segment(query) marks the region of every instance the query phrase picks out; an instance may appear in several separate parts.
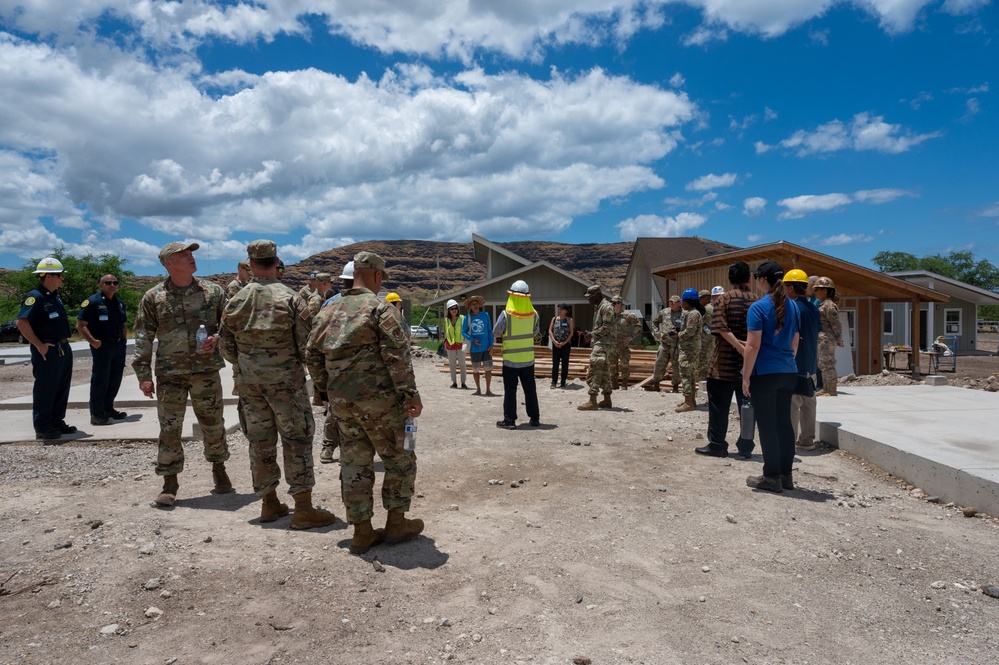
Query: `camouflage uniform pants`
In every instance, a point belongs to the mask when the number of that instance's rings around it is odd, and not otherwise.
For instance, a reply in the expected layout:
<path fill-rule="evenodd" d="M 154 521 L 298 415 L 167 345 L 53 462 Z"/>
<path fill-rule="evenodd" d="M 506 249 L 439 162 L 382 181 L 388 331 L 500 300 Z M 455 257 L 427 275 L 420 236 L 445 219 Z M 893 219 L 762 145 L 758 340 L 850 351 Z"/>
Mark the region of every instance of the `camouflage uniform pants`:
<path fill-rule="evenodd" d="M 340 435 L 332 409 L 330 409 L 325 418 L 322 447 L 337 448 L 340 444 Z"/>
<path fill-rule="evenodd" d="M 598 342 L 593 344 L 589 360 L 589 367 L 587 372 L 586 381 L 589 387 L 588 392 L 591 395 L 595 395 L 601 392 L 608 394 L 612 393 L 612 388 L 606 347 L 602 344 Z"/>
<path fill-rule="evenodd" d="M 696 380 L 697 358 L 699 353 L 699 339 L 694 343 L 680 343 L 679 348 L 678 371 L 673 375 L 679 374 L 682 385 L 682 393 L 686 396 L 694 396 L 697 383 Z"/>
<path fill-rule="evenodd" d="M 837 379 L 835 354 L 836 344 L 834 338 L 820 333 L 818 341 L 817 354 L 818 368 L 822 376 L 823 387 L 828 390 L 835 390 L 837 385 Z"/>
<path fill-rule="evenodd" d="M 626 383 L 630 380 L 630 368 L 631 348 L 626 343 L 620 350 L 619 354 L 620 366 L 620 378 Z"/>
<path fill-rule="evenodd" d="M 341 493 L 346 510 L 348 523 L 357 524 L 370 520 L 373 515 L 374 456 L 377 452 L 385 469 L 381 494 L 383 507 L 387 510 L 409 510 L 414 490 L 417 468 L 415 452 L 403 450 L 405 433 L 402 412 L 398 415 L 368 414 L 355 414 L 345 409 L 337 409 L 335 413 L 341 441 L 340 465 Z"/>
<path fill-rule="evenodd" d="M 620 363 L 620 345 L 616 343 L 611 343 L 606 348 L 606 354 L 608 369 L 608 373 L 612 380 L 616 380 L 619 375 Z"/>
<path fill-rule="evenodd" d="M 706 380 L 715 341 L 713 335 L 702 337 L 700 350 L 698 354 L 697 369 L 696 375 L 697 381 Z"/>
<path fill-rule="evenodd" d="M 678 382 L 678 377 L 674 358 L 678 349 L 675 344 L 667 344 L 661 342 L 658 349 L 653 374 L 653 381 L 658 382 L 662 381 L 665 377 L 665 373 L 670 362 L 674 362 L 674 369 L 672 377 L 674 385 Z"/>
<path fill-rule="evenodd" d="M 312 448 L 315 425 L 311 406 L 303 383 L 299 386 L 284 384 L 244 384 L 240 386 L 240 425 L 248 440 L 251 472 L 254 490 L 259 497 L 278 487 L 282 471 L 277 462 L 277 442 L 279 433 L 281 438 L 286 482 L 292 495 L 310 491 L 315 484 Z"/>
<path fill-rule="evenodd" d="M 222 388 L 219 372 L 217 371 L 183 375 L 157 376 L 157 411 L 160 428 L 157 463 L 155 470 L 157 475 L 179 474 L 184 468 L 184 451 L 181 438 L 184 418 L 189 394 L 194 412 L 203 434 L 205 459 L 210 462 L 223 462 L 229 459 L 230 454 L 225 437 Z"/>

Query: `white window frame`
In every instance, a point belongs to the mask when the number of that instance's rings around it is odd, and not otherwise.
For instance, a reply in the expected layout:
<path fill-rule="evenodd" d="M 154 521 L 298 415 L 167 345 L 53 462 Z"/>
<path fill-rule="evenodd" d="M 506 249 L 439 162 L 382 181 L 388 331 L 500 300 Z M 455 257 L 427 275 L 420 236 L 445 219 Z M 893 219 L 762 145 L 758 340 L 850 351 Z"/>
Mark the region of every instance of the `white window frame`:
<path fill-rule="evenodd" d="M 952 335 L 961 336 L 962 334 L 963 323 L 962 310 L 961 308 L 944 308 L 944 335 L 948 336 Z M 948 320 L 951 312 L 957 312 L 956 330 L 951 330 L 950 327 L 953 323 Z"/>
<path fill-rule="evenodd" d="M 894 310 L 890 308 L 885 308 L 883 314 L 883 335 L 890 336 L 894 336 Z"/>

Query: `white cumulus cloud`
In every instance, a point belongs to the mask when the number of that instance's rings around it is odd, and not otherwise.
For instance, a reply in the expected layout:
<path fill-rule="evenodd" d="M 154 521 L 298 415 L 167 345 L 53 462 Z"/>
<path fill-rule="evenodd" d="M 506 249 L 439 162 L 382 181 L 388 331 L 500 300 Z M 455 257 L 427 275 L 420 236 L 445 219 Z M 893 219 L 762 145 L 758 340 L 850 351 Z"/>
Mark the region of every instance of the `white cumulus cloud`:
<path fill-rule="evenodd" d="M 764 210 L 768 202 L 765 198 L 759 197 L 748 197 L 743 202 L 743 214 L 752 217 L 760 215 Z"/>
<path fill-rule="evenodd" d="M 638 237 L 680 237 L 700 227 L 707 221 L 707 217 L 696 213 L 683 212 L 673 217 L 664 217 L 657 215 L 642 215 L 624 220 L 616 225 L 623 240 L 633 240 Z"/>
<path fill-rule="evenodd" d="M 849 205 L 852 201 L 850 195 L 839 193 L 819 195 L 803 195 L 784 199 L 777 201 L 777 205 L 784 207 L 786 211 L 779 215 L 778 219 L 788 219 L 799 218 L 812 213 L 833 210 Z"/>
<path fill-rule="evenodd" d="M 905 152 L 927 140 L 941 136 L 941 132 L 934 132 L 915 134 L 896 124 L 886 123 L 882 116 L 876 116 L 866 113 L 861 113 L 854 116 L 850 123 L 834 120 L 811 131 L 800 130 L 778 144 L 782 148 L 794 151 L 798 156 L 847 150 L 864 151 L 874 151 L 893 154 Z M 766 152 L 774 147 L 758 142 L 755 149 L 758 154 Z"/>
<path fill-rule="evenodd" d="M 723 187 L 728 187 L 733 185 L 736 181 L 737 175 L 733 173 L 726 173 L 720 175 L 712 174 L 708 174 L 688 183 L 685 187 L 688 191 L 705 191 Z"/>

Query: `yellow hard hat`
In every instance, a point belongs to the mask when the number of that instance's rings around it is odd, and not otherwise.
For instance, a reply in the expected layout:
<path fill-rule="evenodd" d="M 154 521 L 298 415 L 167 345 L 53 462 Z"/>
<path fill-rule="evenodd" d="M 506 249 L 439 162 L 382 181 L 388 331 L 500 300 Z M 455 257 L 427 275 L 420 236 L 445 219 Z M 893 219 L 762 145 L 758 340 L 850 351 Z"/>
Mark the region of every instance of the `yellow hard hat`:
<path fill-rule="evenodd" d="M 398 302 L 402 302 L 402 300 L 398 293 L 394 292 L 391 292 L 386 295 L 385 301 L 391 303 Z"/>
<path fill-rule="evenodd" d="M 799 283 L 808 284 L 808 275 L 803 271 L 799 269 L 792 269 L 787 272 L 783 278 L 784 283 L 792 282 Z"/>
<path fill-rule="evenodd" d="M 64 272 L 64 268 L 61 262 L 57 259 L 53 257 L 45 257 L 37 265 L 36 270 L 33 271 L 33 274 L 62 273 Z"/>

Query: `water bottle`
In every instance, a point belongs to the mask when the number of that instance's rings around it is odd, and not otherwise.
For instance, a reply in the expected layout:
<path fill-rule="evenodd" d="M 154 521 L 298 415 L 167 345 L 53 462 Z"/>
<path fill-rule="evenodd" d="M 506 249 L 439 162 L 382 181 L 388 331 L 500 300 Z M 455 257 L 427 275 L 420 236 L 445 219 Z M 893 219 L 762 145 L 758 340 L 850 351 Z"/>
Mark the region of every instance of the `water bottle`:
<path fill-rule="evenodd" d="M 740 439 L 750 441 L 754 440 L 755 420 L 754 409 L 748 398 L 742 404 L 740 411 L 741 426 L 740 435 Z"/>
<path fill-rule="evenodd" d="M 205 325 L 201 324 L 196 334 L 196 354 L 203 354 L 202 345 L 206 342 L 208 335 Z"/>
<path fill-rule="evenodd" d="M 416 440 L 416 433 L 418 429 L 415 418 L 411 416 L 406 418 L 405 433 L 404 450 L 409 451 L 415 450 Z"/>

